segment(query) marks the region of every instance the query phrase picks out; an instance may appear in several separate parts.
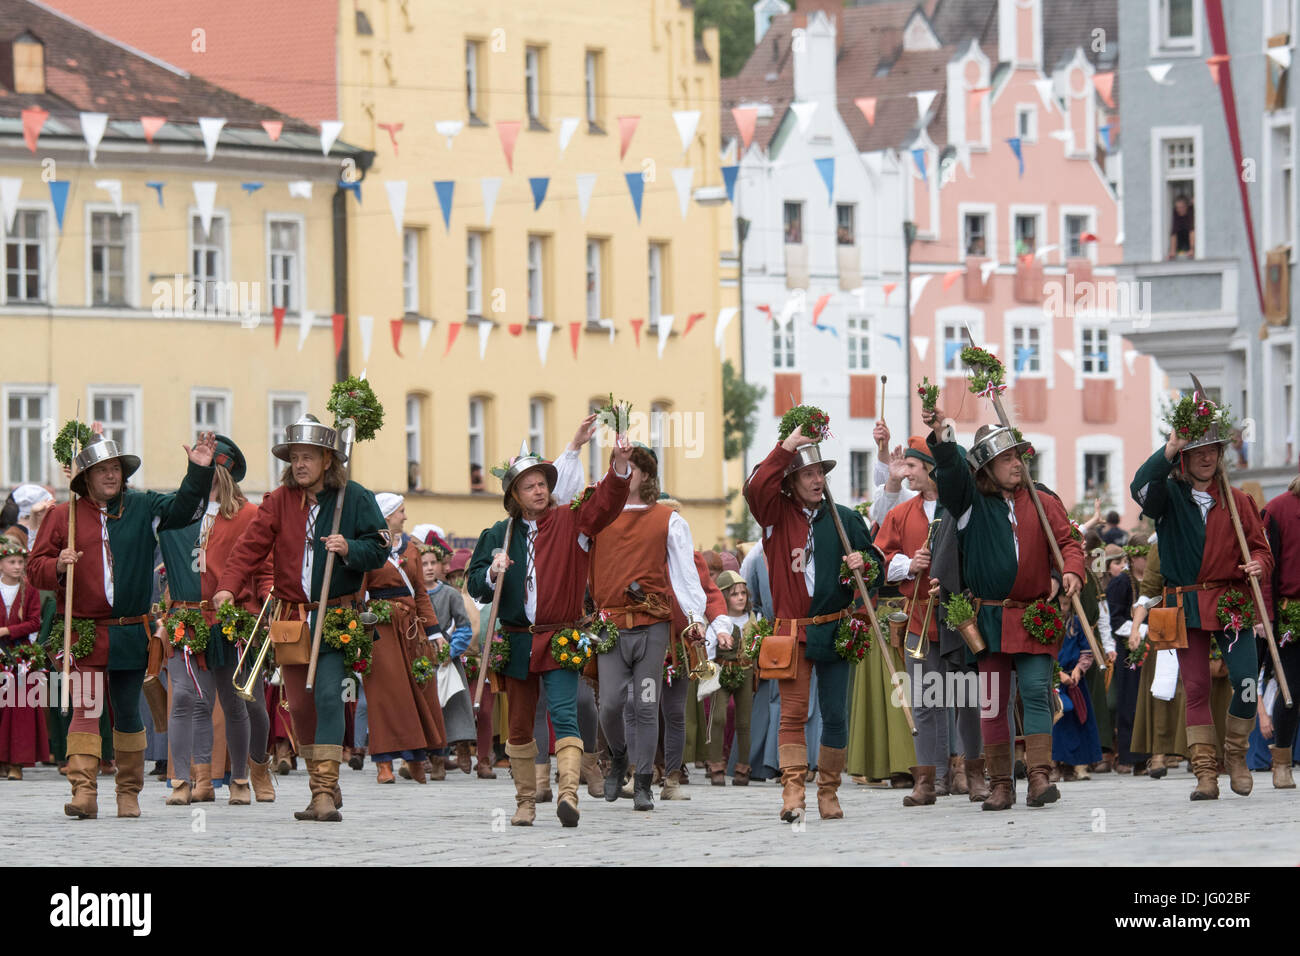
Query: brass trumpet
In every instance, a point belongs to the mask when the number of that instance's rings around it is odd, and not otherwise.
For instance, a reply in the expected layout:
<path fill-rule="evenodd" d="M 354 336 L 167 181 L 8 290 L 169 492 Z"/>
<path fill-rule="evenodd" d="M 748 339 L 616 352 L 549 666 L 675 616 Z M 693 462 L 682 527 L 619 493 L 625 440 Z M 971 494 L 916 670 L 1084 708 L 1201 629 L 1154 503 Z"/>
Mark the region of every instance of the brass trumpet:
<path fill-rule="evenodd" d="M 246 659 L 253 647 L 264 618 L 266 618 L 268 631 L 270 622 L 278 617 L 281 601 L 274 598 L 273 586 L 255 621 L 247 640 L 245 647 L 238 660 L 232 681 L 237 696 L 246 701 L 255 700 L 254 691 L 260 681 L 266 658 L 272 644 L 268 633 L 261 642 L 256 656 L 245 678 L 241 682 L 240 675 Z"/>
<path fill-rule="evenodd" d="M 908 656 L 916 660 L 924 660 L 928 656 L 929 650 L 928 630 L 933 610 L 935 598 L 931 595 L 927 601 L 922 627 L 914 646 L 912 642 L 912 635 L 908 635 L 905 641 Z M 927 534 L 926 549 L 931 551 L 933 543 L 934 536 L 941 519 L 935 519 L 930 522 Z M 925 586 L 928 593 L 930 574 L 928 568 L 924 575 Z M 920 578 L 916 587 L 921 588 Z M 913 602 L 917 599 L 914 591 Z"/>

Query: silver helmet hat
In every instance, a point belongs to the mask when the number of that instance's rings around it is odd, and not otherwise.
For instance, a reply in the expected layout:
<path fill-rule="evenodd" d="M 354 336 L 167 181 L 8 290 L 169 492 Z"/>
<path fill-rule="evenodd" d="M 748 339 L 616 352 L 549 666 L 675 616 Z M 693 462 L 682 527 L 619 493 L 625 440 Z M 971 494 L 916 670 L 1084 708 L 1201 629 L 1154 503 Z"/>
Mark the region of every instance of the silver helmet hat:
<path fill-rule="evenodd" d="M 800 447 L 796 453 L 794 458 L 786 468 L 784 474 L 789 475 L 806 467 L 819 464 L 823 466 L 823 474 L 829 473 L 836 465 L 836 460 L 822 458 L 819 444 L 809 444 Z"/>
<path fill-rule="evenodd" d="M 321 423 L 314 415 L 307 414 L 286 428 L 283 442 L 272 447 L 272 454 L 277 458 L 284 461 L 289 461 L 290 446 L 295 445 L 306 445 L 328 449 L 334 452 L 340 462 L 346 462 L 346 454 L 340 446 L 339 437 L 336 430 Z"/>
<path fill-rule="evenodd" d="M 558 473 L 554 465 L 529 451 L 526 441 L 521 444 L 518 456 L 511 462 L 501 477 L 503 498 L 503 505 L 508 505 L 511 498 L 511 490 L 514 484 L 525 472 L 535 469 L 541 469 L 546 477 L 549 489 L 553 491 L 558 479 Z"/>
<path fill-rule="evenodd" d="M 985 425 L 980 428 L 975 437 L 975 441 L 967 455 L 967 462 L 977 471 L 987 465 L 996 457 L 1006 451 L 1017 448 L 1028 449 L 1032 445 L 1027 441 L 1017 440 L 1013 431 L 1005 426 L 991 426 Z"/>
<path fill-rule="evenodd" d="M 72 491 L 84 497 L 87 493 L 85 473 L 95 465 L 115 459 L 120 459 L 124 484 L 139 468 L 142 460 L 137 456 L 123 453 L 114 440 L 98 436 L 97 440 L 87 443 L 75 458 L 75 474 L 70 483 Z"/>

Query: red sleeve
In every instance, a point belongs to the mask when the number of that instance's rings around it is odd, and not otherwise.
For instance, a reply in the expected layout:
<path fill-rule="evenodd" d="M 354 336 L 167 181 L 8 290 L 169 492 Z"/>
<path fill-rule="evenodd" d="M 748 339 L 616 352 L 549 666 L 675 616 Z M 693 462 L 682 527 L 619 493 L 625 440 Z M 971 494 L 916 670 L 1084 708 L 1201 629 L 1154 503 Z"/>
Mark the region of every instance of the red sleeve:
<path fill-rule="evenodd" d="M 1086 580 L 1084 555 L 1082 543 L 1074 538 L 1069 518 L 1061 502 L 1054 495 L 1039 493 L 1038 498 L 1048 519 L 1064 562 L 1064 573 L 1073 573 L 1081 580 Z"/>
<path fill-rule="evenodd" d="M 706 596 L 706 622 L 710 622 L 727 613 L 727 604 L 725 598 L 713 579 L 703 558 L 701 553 L 697 551 L 694 555 L 694 559 L 700 582 Z"/>
<path fill-rule="evenodd" d="M 777 524 L 782 504 L 781 483 L 786 468 L 795 456 L 794 452 L 787 451 L 781 444 L 777 444 L 764 460 L 758 465 L 744 488 L 745 499 L 751 513 L 762 527 Z"/>
<path fill-rule="evenodd" d="M 28 584 L 21 588 L 20 613 L 21 617 L 19 621 L 9 626 L 9 638 L 15 640 L 21 639 L 25 642 L 30 635 L 39 631 L 41 623 L 39 592 Z"/>
<path fill-rule="evenodd" d="M 62 503 L 54 507 L 41 522 L 36 541 L 29 554 L 26 570 L 26 578 L 33 588 L 40 590 L 57 591 L 61 585 L 57 569 L 58 553 L 66 546 L 69 503 Z"/>
<path fill-rule="evenodd" d="M 1275 616 L 1272 593 L 1272 580 L 1274 565 L 1274 557 L 1258 509 L 1253 500 L 1243 492 L 1233 489 L 1244 535 L 1252 558 L 1260 563 L 1263 569 L 1262 576 L 1258 579 L 1265 606 L 1265 611 L 1271 619 Z"/>
<path fill-rule="evenodd" d="M 269 495 L 258 508 L 257 515 L 244 530 L 227 560 L 226 567 L 217 585 L 217 591 L 226 590 L 237 596 L 251 576 L 261 575 L 264 568 L 269 570 L 271 566 L 270 555 L 275 540 L 277 523 L 274 507 L 274 499 Z"/>
<path fill-rule="evenodd" d="M 614 471 L 612 461 L 609 471 L 595 486 L 593 493 L 578 507 L 578 529 L 583 534 L 593 537 L 619 517 L 628 498 L 630 479 L 630 469 L 627 477 L 619 477 Z"/>
<path fill-rule="evenodd" d="M 873 542 L 884 558 L 884 567 L 886 571 L 894 556 L 903 552 L 901 508 L 897 506 L 888 512 L 884 521 L 880 525 Z"/>

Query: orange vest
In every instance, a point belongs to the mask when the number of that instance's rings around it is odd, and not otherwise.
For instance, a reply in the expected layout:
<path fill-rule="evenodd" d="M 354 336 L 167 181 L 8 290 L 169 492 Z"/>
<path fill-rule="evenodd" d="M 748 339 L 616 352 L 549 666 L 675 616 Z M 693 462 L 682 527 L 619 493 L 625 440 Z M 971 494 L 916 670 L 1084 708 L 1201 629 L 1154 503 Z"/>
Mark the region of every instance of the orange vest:
<path fill-rule="evenodd" d="M 672 510 L 658 503 L 644 509 L 626 509 L 592 541 L 589 577 L 592 597 L 598 609 L 623 609 L 631 603 L 625 589 L 635 581 L 647 596 L 656 595 L 662 600 L 665 609 L 662 615 L 638 611 L 615 614 L 615 622 L 621 627 L 640 627 L 670 619 L 670 599 L 671 589 L 667 568 L 667 532 Z"/>

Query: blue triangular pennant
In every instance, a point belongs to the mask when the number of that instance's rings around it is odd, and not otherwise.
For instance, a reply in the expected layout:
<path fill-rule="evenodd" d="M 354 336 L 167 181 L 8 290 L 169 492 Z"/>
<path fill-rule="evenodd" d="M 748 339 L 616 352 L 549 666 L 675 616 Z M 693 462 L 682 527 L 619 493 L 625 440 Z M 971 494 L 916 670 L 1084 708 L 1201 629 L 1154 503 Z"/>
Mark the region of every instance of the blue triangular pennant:
<path fill-rule="evenodd" d="M 1109 153 L 1111 150 L 1111 132 L 1113 124 L 1106 124 L 1098 128 L 1102 137 L 1104 149 Z"/>
<path fill-rule="evenodd" d="M 361 203 L 361 186 L 360 181 L 350 183 L 345 181 L 340 180 L 338 183 L 338 188 L 352 192 L 355 196 L 358 203 Z"/>
<path fill-rule="evenodd" d="M 1012 137 L 1005 140 L 1018 160 L 1019 166 L 1019 176 L 1023 177 L 1025 167 L 1022 149 L 1021 137 Z"/>
<path fill-rule="evenodd" d="M 51 180 L 48 184 L 52 203 L 55 211 L 58 228 L 62 230 L 66 206 L 70 185 L 70 181 Z"/>
<path fill-rule="evenodd" d="M 953 362 L 954 357 L 958 355 L 963 347 L 960 342 L 945 342 L 945 365 L 949 365 Z"/>
<path fill-rule="evenodd" d="M 242 182 L 241 186 L 250 196 L 262 188 L 264 184 L 261 182 Z"/>
<path fill-rule="evenodd" d="M 834 337 L 838 338 L 838 331 L 834 326 L 824 323 L 820 323 L 814 326 L 817 330 L 831 333 Z"/>
<path fill-rule="evenodd" d="M 445 227 L 449 232 L 455 181 L 435 181 L 434 185 L 439 204 L 444 220 Z"/>
<path fill-rule="evenodd" d="M 911 152 L 914 162 L 921 175 L 923 181 L 928 182 L 925 159 L 925 151 L 922 147 L 911 150 Z"/>
<path fill-rule="evenodd" d="M 148 187 L 155 190 L 158 198 L 159 206 L 163 208 L 163 190 L 165 183 L 161 181 L 149 181 L 144 184 Z"/>
<path fill-rule="evenodd" d="M 634 206 L 638 222 L 638 224 L 641 220 L 641 206 L 644 187 L 644 181 L 640 172 L 633 172 L 624 174 Z"/>
<path fill-rule="evenodd" d="M 1016 373 L 1023 372 L 1029 361 L 1037 354 L 1037 348 L 1030 346 L 1019 346 L 1016 351 Z"/>
<path fill-rule="evenodd" d="M 834 157 L 816 158 L 815 163 L 828 191 L 828 202 L 833 201 L 834 165 L 835 162 Z"/>
<path fill-rule="evenodd" d="M 735 186 L 739 167 L 738 165 L 723 166 L 721 170 L 729 201 L 734 203 Z"/>
<path fill-rule="evenodd" d="M 542 204 L 545 198 L 549 181 L 549 177 L 530 177 L 529 182 L 534 201 L 534 211 L 538 210 Z"/>
<path fill-rule="evenodd" d="M 901 349 L 902 347 L 902 339 L 900 335 L 889 333 L 882 333 L 882 337 L 894 341 L 897 346 Z"/>

